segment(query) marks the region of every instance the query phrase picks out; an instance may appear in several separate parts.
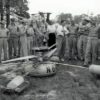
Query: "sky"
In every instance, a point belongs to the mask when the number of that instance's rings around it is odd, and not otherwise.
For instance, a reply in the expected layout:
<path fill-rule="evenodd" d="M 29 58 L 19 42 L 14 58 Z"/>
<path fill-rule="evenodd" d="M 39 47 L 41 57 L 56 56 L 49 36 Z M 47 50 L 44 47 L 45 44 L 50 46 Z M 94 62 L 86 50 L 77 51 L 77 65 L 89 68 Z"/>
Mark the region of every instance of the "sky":
<path fill-rule="evenodd" d="M 93 13 L 95 15 L 100 13 L 100 0 L 28 0 L 29 2 L 28 7 L 29 5 L 29 12 L 30 14 L 37 13 L 40 11 L 47 12 L 51 12 L 52 14 L 51 13 L 51 18 L 55 18 L 56 16 L 57 15 L 58 15 L 63 12 L 64 13 L 72 13 L 74 15 L 79 15 L 85 13 L 85 14 L 89 14 Z"/>

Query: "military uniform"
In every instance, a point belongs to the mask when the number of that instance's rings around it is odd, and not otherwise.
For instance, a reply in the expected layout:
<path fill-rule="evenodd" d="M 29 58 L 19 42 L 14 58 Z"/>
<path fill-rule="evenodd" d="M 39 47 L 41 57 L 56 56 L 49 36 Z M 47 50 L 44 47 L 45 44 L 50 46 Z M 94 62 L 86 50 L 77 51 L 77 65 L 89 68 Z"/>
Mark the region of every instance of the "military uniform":
<path fill-rule="evenodd" d="M 84 65 L 87 65 L 92 62 L 94 64 L 96 60 L 97 56 L 98 44 L 98 34 L 97 30 L 98 32 L 98 28 L 94 26 L 93 25 L 90 29 L 90 31 L 88 37 L 87 43 L 86 50 L 85 58 Z"/>
<path fill-rule="evenodd" d="M 41 22 L 41 24 L 39 28 L 41 35 L 39 33 L 40 36 L 38 40 L 40 46 L 42 46 L 47 44 L 47 32 L 46 23 Z M 40 44 L 41 44 L 42 45 L 40 45 Z"/>
<path fill-rule="evenodd" d="M 3 48 L 4 54 L 4 60 L 7 60 L 7 49 L 8 43 L 7 42 L 8 38 L 8 34 L 6 33 L 8 33 L 8 29 L 4 28 L 0 28 L 0 64 L 1 62 L 2 50 Z"/>
<path fill-rule="evenodd" d="M 41 46 L 43 42 L 42 41 L 43 34 L 41 32 L 35 20 L 33 23 L 33 27 L 35 35 L 35 38 L 33 38 L 33 44 L 36 48 L 37 47 Z"/>
<path fill-rule="evenodd" d="M 31 55 L 32 51 L 33 44 L 34 32 L 33 27 L 29 26 L 27 29 L 27 33 L 26 31 L 27 35 L 27 44 L 28 50 L 28 54 Z"/>
<path fill-rule="evenodd" d="M 69 46 L 69 59 L 74 58 L 72 59 L 77 59 L 77 35 L 76 31 L 77 27 L 75 26 L 70 26 L 68 27 L 69 31 L 69 36 L 68 40 Z"/>
<path fill-rule="evenodd" d="M 19 36 L 17 31 L 18 27 L 13 23 L 14 24 L 10 24 L 8 27 L 10 34 L 8 42 L 9 44 L 9 57 L 10 59 L 14 57 L 17 57 L 18 55 L 18 38 Z"/>
<path fill-rule="evenodd" d="M 26 30 L 26 29 L 25 25 L 21 24 L 20 26 L 19 24 L 19 29 L 20 43 L 20 56 L 28 56 L 28 52 L 27 43 Z"/>
<path fill-rule="evenodd" d="M 98 27 L 98 29 L 97 33 L 98 31 L 98 51 L 97 56 L 98 54 L 97 58 L 97 60 L 100 55 L 100 24 L 96 26 Z"/>
<path fill-rule="evenodd" d="M 88 26 L 84 25 L 81 25 L 79 28 L 78 34 L 80 34 L 78 38 L 77 49 L 78 47 L 78 56 L 80 60 L 83 60 L 85 57 L 86 48 L 87 42 L 87 38 L 89 33 L 89 29 Z"/>

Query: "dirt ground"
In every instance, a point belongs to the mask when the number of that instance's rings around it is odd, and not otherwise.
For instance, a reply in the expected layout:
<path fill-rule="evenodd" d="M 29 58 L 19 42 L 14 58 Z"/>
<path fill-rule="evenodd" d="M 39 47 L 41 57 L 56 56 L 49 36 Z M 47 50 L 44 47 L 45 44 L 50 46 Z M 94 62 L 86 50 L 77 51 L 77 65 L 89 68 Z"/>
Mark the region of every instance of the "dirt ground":
<path fill-rule="evenodd" d="M 26 78 L 30 83 L 29 88 L 24 91 L 23 93 L 19 94 L 6 94 L 1 92 L 0 95 L 0 100 L 100 100 L 100 79 L 98 79 L 95 77 L 90 73 L 89 73 L 88 69 L 77 68 L 73 68 L 73 67 L 57 65 L 57 71 L 56 75 L 52 76 L 53 77 L 38 78 L 27 76 Z M 0 84 L 2 84 L 6 83 L 6 80 L 4 79 L 0 79 Z M 80 66 L 80 63 L 79 64 Z"/>

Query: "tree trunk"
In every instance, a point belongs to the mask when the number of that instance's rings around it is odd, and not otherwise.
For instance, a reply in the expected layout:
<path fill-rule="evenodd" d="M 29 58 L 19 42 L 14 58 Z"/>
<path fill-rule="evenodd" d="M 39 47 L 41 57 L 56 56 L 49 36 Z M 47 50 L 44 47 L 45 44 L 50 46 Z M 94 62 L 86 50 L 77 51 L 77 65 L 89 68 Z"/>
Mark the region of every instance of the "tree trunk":
<path fill-rule="evenodd" d="M 6 9 L 6 16 L 7 22 L 6 26 L 7 28 L 10 22 L 10 0 L 7 0 Z"/>
<path fill-rule="evenodd" d="M 52 13 L 47 13 L 47 17 L 46 21 L 49 22 L 50 20 L 50 14 Z"/>
<path fill-rule="evenodd" d="M 0 0 L 0 10 L 1 18 L 1 22 L 3 19 L 3 0 Z"/>
<path fill-rule="evenodd" d="M 1 21 L 3 21 L 3 13 L 1 13 Z"/>

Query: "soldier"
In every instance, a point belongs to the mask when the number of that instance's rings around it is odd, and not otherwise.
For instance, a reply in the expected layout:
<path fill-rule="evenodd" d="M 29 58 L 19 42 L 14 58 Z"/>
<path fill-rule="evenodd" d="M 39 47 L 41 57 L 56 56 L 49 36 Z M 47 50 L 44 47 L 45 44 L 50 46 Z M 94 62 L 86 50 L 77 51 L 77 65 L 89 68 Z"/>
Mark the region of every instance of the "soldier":
<path fill-rule="evenodd" d="M 4 52 L 4 60 L 7 60 L 7 42 L 9 34 L 8 33 L 9 31 L 6 27 L 5 29 L 5 25 L 4 22 L 1 22 L 0 25 L 1 23 L 0 30 L 0 64 L 1 62 L 2 52 L 2 48 Z"/>
<path fill-rule="evenodd" d="M 67 27 L 69 31 L 69 36 L 68 40 L 69 48 L 69 60 L 72 59 L 78 60 L 77 59 L 77 33 L 76 32 L 77 28 L 74 23 L 74 21 L 71 21 L 71 23 L 69 27 Z"/>
<path fill-rule="evenodd" d="M 8 42 L 9 44 L 9 57 L 11 60 L 14 56 L 14 58 L 18 56 L 18 35 L 19 37 L 17 29 L 19 28 L 15 25 L 15 19 L 11 19 L 11 23 L 8 27 L 10 34 Z M 13 53 L 14 53 L 14 54 L 13 55 Z"/>
<path fill-rule="evenodd" d="M 32 22 L 31 22 L 28 27 L 27 30 L 26 34 L 27 32 L 27 41 L 28 53 L 30 56 L 32 53 L 33 41 L 34 35 L 34 31 L 33 27 Z"/>
<path fill-rule="evenodd" d="M 39 39 L 40 43 L 38 44 L 41 44 L 42 47 L 43 45 L 46 46 L 47 44 L 47 24 L 44 19 L 40 22 L 40 25 L 39 29 L 42 35 L 40 35 Z"/>
<path fill-rule="evenodd" d="M 19 25 L 19 29 L 20 43 L 20 55 L 23 56 L 28 56 L 27 42 L 26 31 L 25 22 L 22 20 L 21 24 Z"/>
<path fill-rule="evenodd" d="M 65 28 L 66 22 L 67 21 L 63 20 L 61 21 L 61 25 L 58 25 L 56 31 L 57 33 L 56 40 L 57 52 L 56 52 L 59 59 L 59 60 L 64 61 L 65 54 L 66 42 L 66 34 L 67 36 L 69 32 L 68 31 L 66 27 Z"/>
<path fill-rule="evenodd" d="M 98 32 L 97 30 L 98 34 L 98 40 L 99 38 L 98 43 L 98 49 L 97 56 L 98 54 L 97 59 L 98 60 L 99 55 L 100 57 L 100 24 L 98 24 L 97 26 L 98 28 Z"/>
<path fill-rule="evenodd" d="M 97 58 L 97 54 L 98 46 L 97 48 L 98 44 L 98 27 L 96 27 L 96 24 L 92 19 L 91 24 L 91 25 L 89 33 L 87 42 L 86 51 L 85 57 L 84 66 L 88 66 L 89 64 L 90 63 L 95 64 L 96 58 Z"/>
<path fill-rule="evenodd" d="M 85 57 L 85 54 L 87 42 L 87 38 L 89 33 L 89 29 L 88 25 L 90 20 L 89 18 L 85 18 L 82 22 L 82 25 L 79 26 L 79 32 L 78 30 L 79 37 L 78 38 L 78 42 L 77 47 L 78 45 L 77 49 L 78 47 L 78 58 L 83 61 Z"/>
<path fill-rule="evenodd" d="M 19 27 L 21 23 L 19 19 L 16 24 L 16 25 L 18 29 L 17 28 L 18 36 L 18 57 L 20 57 L 20 52 L 21 46 L 20 41 L 19 28 Z"/>

